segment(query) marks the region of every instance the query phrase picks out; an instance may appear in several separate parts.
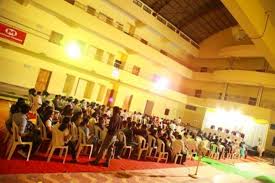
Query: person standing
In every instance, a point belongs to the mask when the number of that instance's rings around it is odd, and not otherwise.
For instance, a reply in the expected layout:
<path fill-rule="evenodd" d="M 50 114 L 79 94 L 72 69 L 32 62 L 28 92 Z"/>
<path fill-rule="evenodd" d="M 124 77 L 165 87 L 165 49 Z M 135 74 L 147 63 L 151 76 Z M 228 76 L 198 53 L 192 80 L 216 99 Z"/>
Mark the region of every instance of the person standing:
<path fill-rule="evenodd" d="M 114 145 L 116 141 L 116 137 L 118 133 L 122 126 L 122 121 L 120 115 L 120 111 L 119 107 L 115 106 L 113 109 L 113 114 L 110 120 L 110 121 L 107 134 L 100 148 L 100 150 L 98 154 L 97 155 L 95 160 L 90 163 L 97 166 L 99 163 L 99 162 L 103 156 L 104 153 L 107 149 L 107 154 L 106 161 L 104 164 L 105 167 L 109 167 L 111 158 L 113 156 L 114 152 Z"/>

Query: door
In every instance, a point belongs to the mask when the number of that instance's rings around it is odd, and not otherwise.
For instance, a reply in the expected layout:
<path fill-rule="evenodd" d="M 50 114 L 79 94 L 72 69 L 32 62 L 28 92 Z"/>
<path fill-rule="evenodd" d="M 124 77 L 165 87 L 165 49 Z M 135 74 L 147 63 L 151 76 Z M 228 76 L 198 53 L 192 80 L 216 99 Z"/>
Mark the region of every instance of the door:
<path fill-rule="evenodd" d="M 87 83 L 87 81 L 83 79 L 79 79 L 77 85 L 75 92 L 75 97 L 79 99 L 82 99 L 83 98 Z"/>
<path fill-rule="evenodd" d="M 37 79 L 35 87 L 36 90 L 42 92 L 45 90 L 47 90 L 48 86 L 51 76 L 52 72 L 47 70 L 41 69 L 40 69 Z"/>
<path fill-rule="evenodd" d="M 131 96 L 126 96 L 124 100 L 123 107 L 122 108 L 128 111 L 129 111 L 131 104 L 133 96 L 134 95 L 129 95 Z"/>
<path fill-rule="evenodd" d="M 151 115 L 153 110 L 154 104 L 154 102 L 153 101 L 147 100 L 146 105 L 144 110 L 144 114 Z"/>
<path fill-rule="evenodd" d="M 114 101 L 114 97 L 113 99 L 114 95 L 114 90 L 112 89 L 108 89 L 104 100 L 104 105 L 108 106 L 112 106 Z"/>

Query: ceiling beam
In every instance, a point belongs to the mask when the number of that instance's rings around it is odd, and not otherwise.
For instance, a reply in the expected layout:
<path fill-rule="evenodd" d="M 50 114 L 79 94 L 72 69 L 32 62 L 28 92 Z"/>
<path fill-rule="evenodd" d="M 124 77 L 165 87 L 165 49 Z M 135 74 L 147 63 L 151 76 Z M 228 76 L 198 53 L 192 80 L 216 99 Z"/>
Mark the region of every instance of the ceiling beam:
<path fill-rule="evenodd" d="M 217 3 L 211 3 L 211 5 L 209 4 L 210 5 L 205 5 L 202 7 L 201 7 L 199 11 L 194 11 L 196 12 L 191 15 L 180 20 L 178 24 L 177 25 L 178 28 L 182 28 L 185 27 L 197 19 L 204 16 L 205 15 L 215 10 L 217 10 L 223 7 L 221 6 Z"/>
<path fill-rule="evenodd" d="M 151 8 L 157 13 L 159 13 L 163 7 L 164 8 L 167 4 L 170 4 L 168 3 L 172 0 L 157 0 L 152 4 Z"/>

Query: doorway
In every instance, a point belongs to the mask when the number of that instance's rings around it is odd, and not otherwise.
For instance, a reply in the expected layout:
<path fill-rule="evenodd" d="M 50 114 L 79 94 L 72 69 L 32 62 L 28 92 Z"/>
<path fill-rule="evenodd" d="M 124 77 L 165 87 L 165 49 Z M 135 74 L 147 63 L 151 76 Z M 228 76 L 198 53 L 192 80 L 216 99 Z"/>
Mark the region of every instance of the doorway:
<path fill-rule="evenodd" d="M 129 95 L 131 96 L 126 96 L 123 103 L 123 107 L 122 108 L 128 111 L 129 111 L 131 104 L 133 96 L 134 95 Z"/>
<path fill-rule="evenodd" d="M 144 111 L 144 114 L 151 115 L 153 110 L 154 104 L 154 102 L 149 100 L 147 100 Z"/>
<path fill-rule="evenodd" d="M 37 91 L 44 92 L 42 91 L 47 90 L 51 76 L 52 72 L 44 69 L 40 69 L 37 79 L 35 86 L 35 88 Z"/>

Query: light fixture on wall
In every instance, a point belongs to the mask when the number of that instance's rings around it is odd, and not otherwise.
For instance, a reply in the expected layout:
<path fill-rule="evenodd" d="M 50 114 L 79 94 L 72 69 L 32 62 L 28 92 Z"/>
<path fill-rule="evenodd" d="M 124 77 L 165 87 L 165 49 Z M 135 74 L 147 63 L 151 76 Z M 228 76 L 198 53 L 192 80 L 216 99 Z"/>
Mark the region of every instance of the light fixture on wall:
<path fill-rule="evenodd" d="M 72 41 L 68 43 L 65 46 L 65 50 L 68 56 L 73 59 L 79 59 L 81 56 L 81 47 L 77 41 Z"/>
<path fill-rule="evenodd" d="M 159 91 L 166 90 L 168 87 L 169 82 L 167 78 L 162 77 L 158 77 L 158 79 L 157 77 L 154 83 L 154 89 L 158 90 Z"/>

